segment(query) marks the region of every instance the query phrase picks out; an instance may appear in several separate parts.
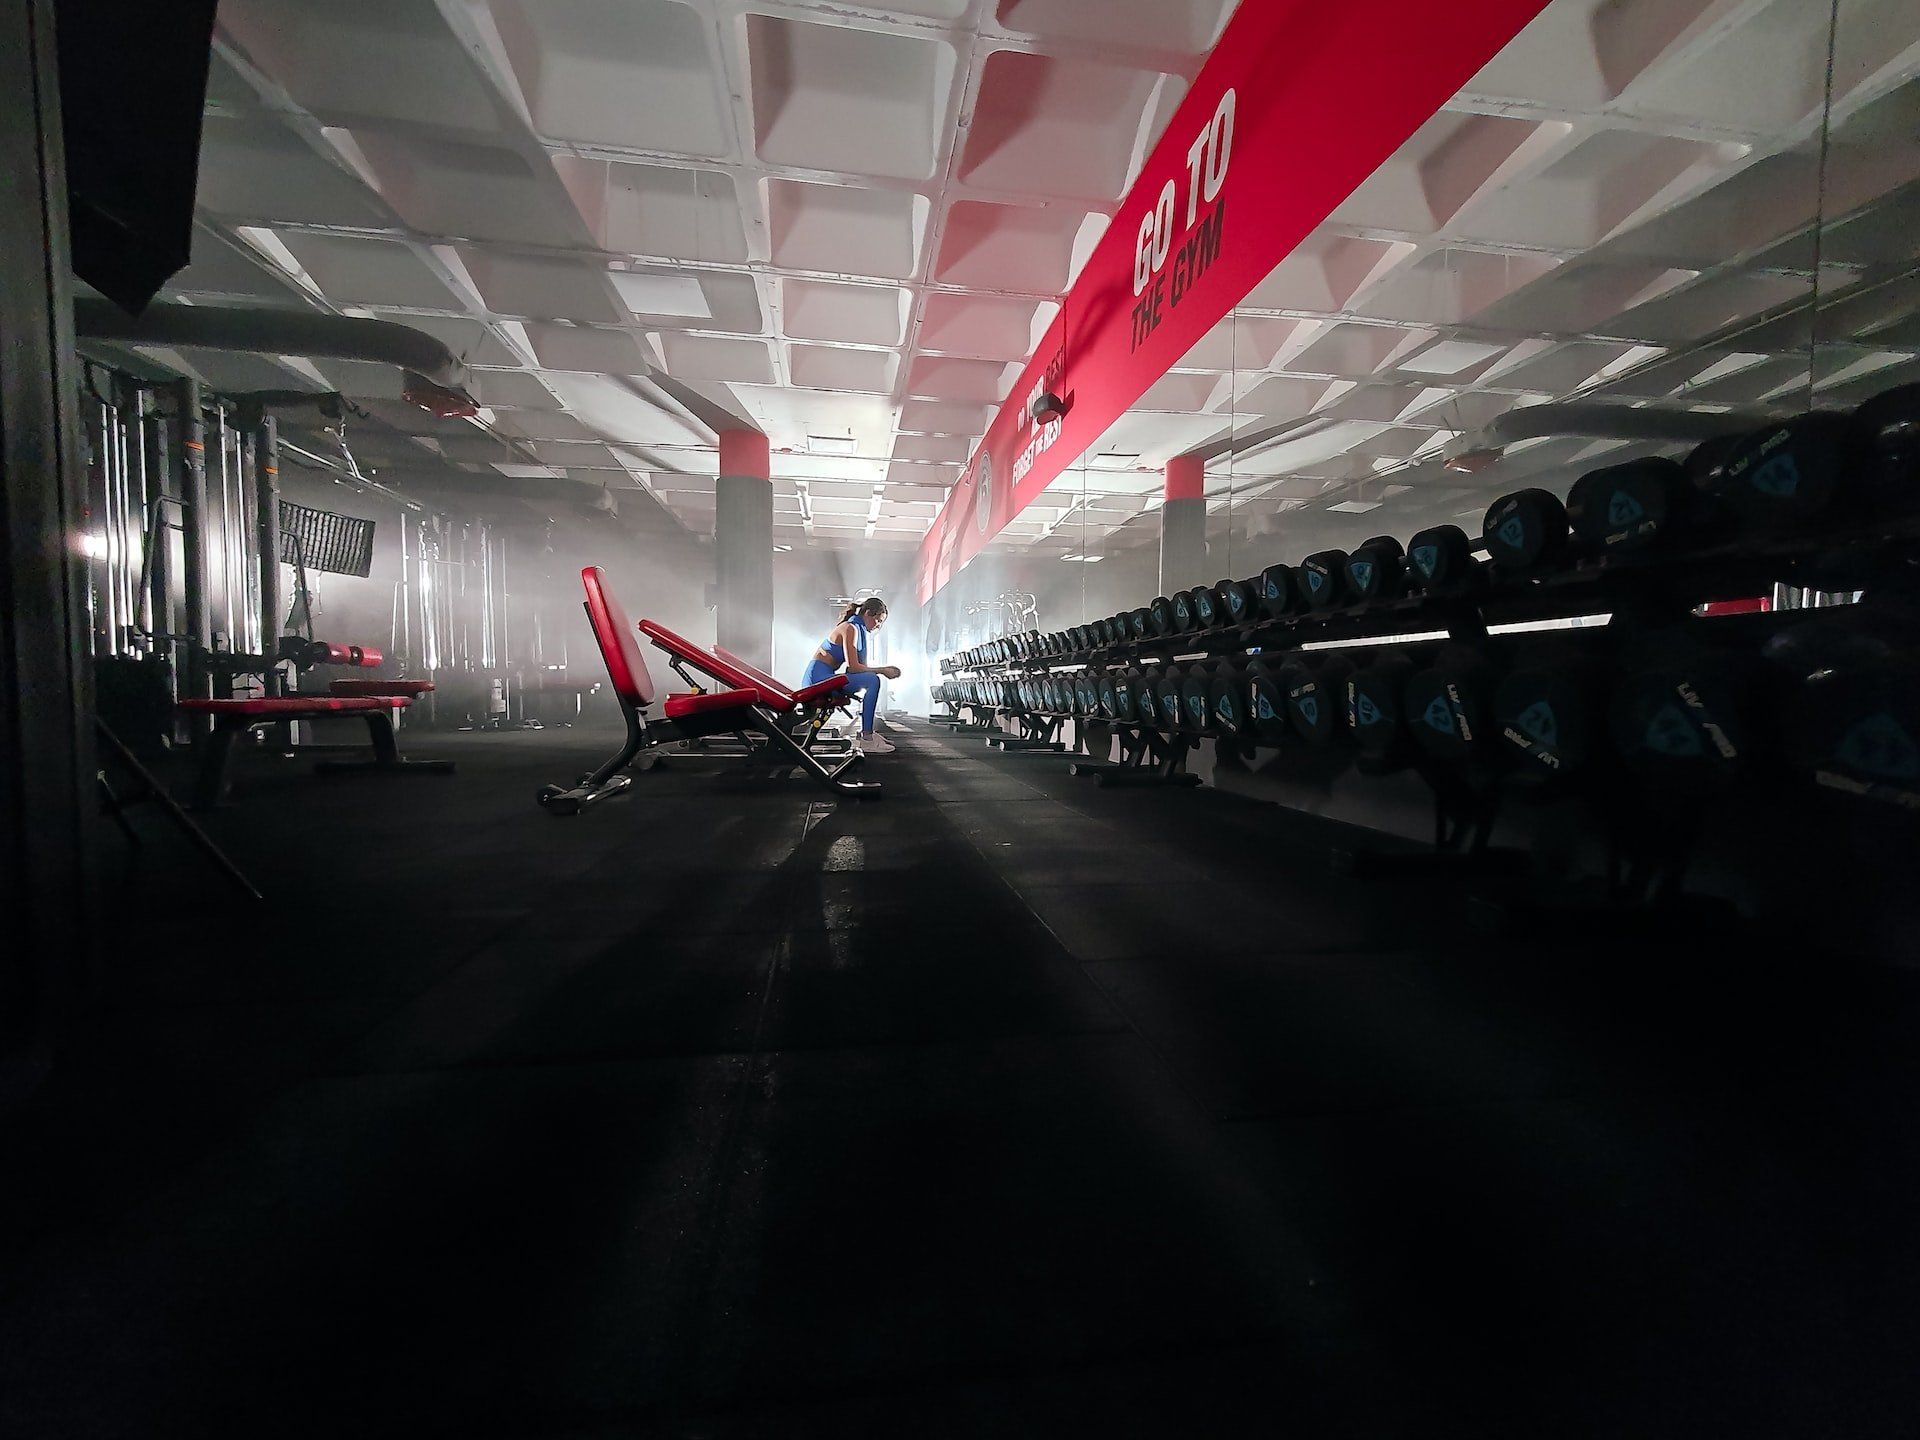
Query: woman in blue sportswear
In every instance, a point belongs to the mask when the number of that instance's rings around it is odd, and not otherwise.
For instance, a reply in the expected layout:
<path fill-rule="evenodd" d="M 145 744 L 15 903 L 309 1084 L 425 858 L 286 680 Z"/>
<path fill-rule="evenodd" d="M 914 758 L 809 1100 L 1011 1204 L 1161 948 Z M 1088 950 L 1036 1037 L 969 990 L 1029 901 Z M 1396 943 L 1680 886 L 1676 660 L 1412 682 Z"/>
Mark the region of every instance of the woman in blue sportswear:
<path fill-rule="evenodd" d="M 885 623 L 889 609 L 882 600 L 874 596 L 850 608 L 816 651 L 802 684 L 812 685 L 835 675 L 844 664 L 848 677 L 847 690 L 862 699 L 862 726 L 857 744 L 864 753 L 891 753 L 896 748 L 874 729 L 882 678 L 898 680 L 901 673 L 898 667 L 866 665 L 867 638 Z"/>

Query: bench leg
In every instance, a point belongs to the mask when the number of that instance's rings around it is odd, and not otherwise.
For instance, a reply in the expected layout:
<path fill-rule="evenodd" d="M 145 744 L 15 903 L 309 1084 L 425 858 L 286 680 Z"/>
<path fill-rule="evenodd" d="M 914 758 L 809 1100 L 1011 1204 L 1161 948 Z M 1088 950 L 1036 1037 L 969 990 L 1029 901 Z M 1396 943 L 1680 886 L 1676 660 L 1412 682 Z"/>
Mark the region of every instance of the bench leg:
<path fill-rule="evenodd" d="M 371 761 L 343 761 L 333 760 L 316 762 L 315 772 L 321 774 L 356 773 L 361 772 L 451 774 L 455 772 L 455 762 L 451 760 L 404 760 L 399 753 L 390 712 L 383 710 L 366 711 L 363 716 L 368 726 L 373 755 Z"/>
<path fill-rule="evenodd" d="M 600 801 L 626 792 L 632 785 L 632 778 L 623 772 L 640 758 L 642 751 L 661 742 L 650 735 L 645 721 L 634 711 L 622 705 L 627 727 L 627 738 L 619 752 L 573 786 L 545 785 L 539 790 L 537 798 L 540 805 L 554 815 L 573 815 Z"/>
<path fill-rule="evenodd" d="M 225 716 L 217 717 L 212 730 L 200 738 L 199 743 L 204 752 L 196 780 L 192 807 L 199 810 L 210 810 L 218 807 L 227 797 L 230 790 L 233 749 L 247 727 L 233 724 Z"/>
<path fill-rule="evenodd" d="M 842 779 L 841 774 L 852 762 L 851 758 L 830 770 L 812 753 L 795 742 L 772 720 L 763 718 L 760 722 L 761 731 L 775 747 L 785 752 L 797 767 L 836 793 L 865 798 L 878 797 L 883 791 L 879 782 Z"/>

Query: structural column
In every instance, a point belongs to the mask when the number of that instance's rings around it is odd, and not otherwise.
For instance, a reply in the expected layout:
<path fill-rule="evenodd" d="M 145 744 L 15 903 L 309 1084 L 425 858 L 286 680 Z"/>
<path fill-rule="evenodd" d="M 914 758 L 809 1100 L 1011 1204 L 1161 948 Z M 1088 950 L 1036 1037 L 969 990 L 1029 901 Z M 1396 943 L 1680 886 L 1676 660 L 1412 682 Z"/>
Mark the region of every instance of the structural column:
<path fill-rule="evenodd" d="M 720 432 L 715 524 L 717 642 L 759 669 L 772 669 L 773 580 L 773 510 L 770 474 L 770 443 L 765 433 L 738 430 Z"/>
<path fill-rule="evenodd" d="M 97 802 L 84 567 L 79 554 L 82 509 L 69 272 L 68 212 L 51 0 L 16 0 L 0 6 L 0 275 L 0 529 L 0 912 L 6 916 L 7 940 L 0 948 L 0 1111 L 17 1101 L 46 1069 L 67 1004 L 86 984 L 95 906 L 90 892 L 89 855 Z"/>
<path fill-rule="evenodd" d="M 1171 595 L 1180 590 L 1209 584 L 1204 487 L 1204 461 L 1197 455 L 1182 455 L 1171 458 L 1166 465 L 1162 521 L 1159 588 L 1161 595 Z"/>

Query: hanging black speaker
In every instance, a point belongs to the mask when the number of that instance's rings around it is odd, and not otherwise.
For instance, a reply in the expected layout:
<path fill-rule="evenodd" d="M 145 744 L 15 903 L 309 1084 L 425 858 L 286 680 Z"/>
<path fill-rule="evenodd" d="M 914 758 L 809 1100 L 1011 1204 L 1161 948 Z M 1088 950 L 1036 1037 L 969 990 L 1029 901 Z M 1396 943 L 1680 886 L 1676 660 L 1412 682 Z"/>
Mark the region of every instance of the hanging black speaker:
<path fill-rule="evenodd" d="M 207 87 L 216 0 L 56 0 L 55 14 L 73 268 L 77 275 L 130 313 L 138 313 L 169 278 L 187 263 L 190 254 L 203 112 Z"/>

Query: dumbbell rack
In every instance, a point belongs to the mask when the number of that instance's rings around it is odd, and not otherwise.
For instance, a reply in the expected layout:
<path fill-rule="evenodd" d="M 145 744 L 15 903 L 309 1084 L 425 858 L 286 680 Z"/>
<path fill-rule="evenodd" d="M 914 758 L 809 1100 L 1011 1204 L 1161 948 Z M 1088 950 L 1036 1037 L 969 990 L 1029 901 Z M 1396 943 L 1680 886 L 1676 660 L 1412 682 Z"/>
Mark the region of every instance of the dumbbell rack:
<path fill-rule="evenodd" d="M 1098 669 L 1284 653 L 1318 641 L 1393 647 L 1486 639 L 1491 628 L 1605 613 L 1652 625 L 1686 625 L 1702 603 L 1764 593 L 1808 559 L 1840 553 L 1872 552 L 1891 562 L 1920 556 L 1920 516 L 1812 525 L 1793 534 L 1740 536 L 1737 540 L 1598 557 L 1538 575 L 1505 576 L 1483 570 L 1477 590 L 1446 595 L 1411 594 L 1334 609 L 1268 616 L 1248 622 L 1116 640 L 1110 644 L 993 661 L 953 672 L 1002 677 L 1042 673 L 1069 667 Z M 1524 868 L 1526 856 L 1492 848 L 1488 840 L 1498 809 L 1498 785 L 1485 791 L 1437 766 L 1414 764 L 1435 799 L 1435 848 L 1423 855 L 1348 854 L 1335 861 L 1360 874 L 1420 873 L 1438 870 L 1502 873 Z M 1088 759 L 1074 762 L 1071 773 L 1099 775 L 1102 783 L 1199 783 L 1182 765 L 1198 738 L 1174 730 L 1170 745 L 1149 725 L 1096 715 L 1087 717 L 1120 733 L 1125 757 L 1120 765 Z M 1645 904 L 1672 900 L 1686 856 L 1685 826 L 1677 821 L 1659 845 L 1627 855 L 1613 845 L 1614 890 Z M 1218 740 L 1250 759 L 1264 741 L 1240 734 Z M 1602 818 L 1613 841 L 1622 828 L 1615 807 L 1602 802 Z"/>

